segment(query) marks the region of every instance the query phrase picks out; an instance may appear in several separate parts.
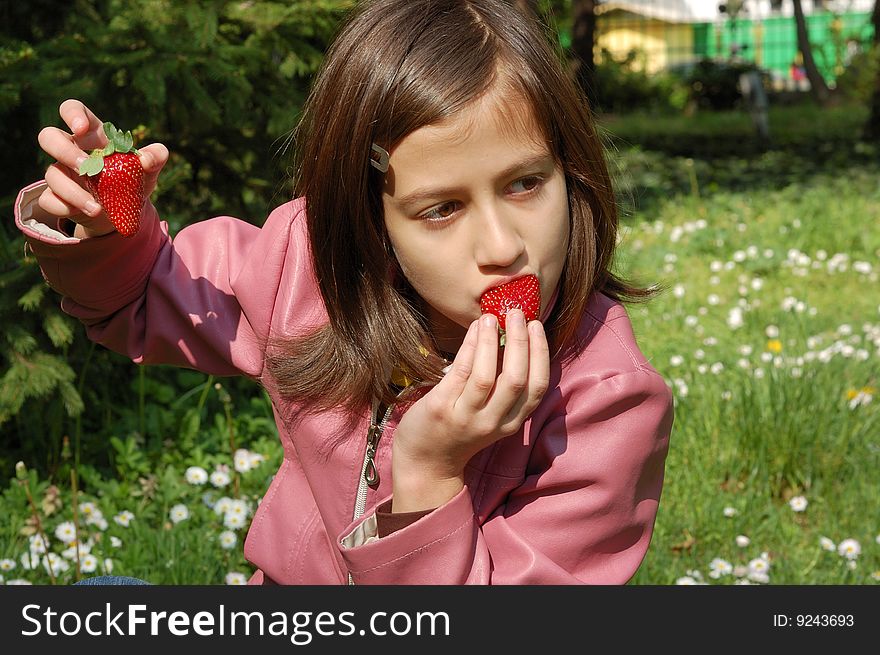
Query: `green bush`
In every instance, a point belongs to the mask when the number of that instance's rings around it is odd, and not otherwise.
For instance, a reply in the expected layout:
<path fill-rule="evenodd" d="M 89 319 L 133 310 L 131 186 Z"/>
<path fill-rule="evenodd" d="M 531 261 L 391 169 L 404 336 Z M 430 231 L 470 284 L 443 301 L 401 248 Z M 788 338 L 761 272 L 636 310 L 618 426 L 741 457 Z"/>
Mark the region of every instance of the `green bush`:
<path fill-rule="evenodd" d="M 741 102 L 741 95 L 739 89 L 739 78 L 741 74 L 758 69 L 752 62 L 737 62 L 717 61 L 709 59 L 701 59 L 682 73 L 682 79 L 689 90 L 689 99 L 697 108 L 715 110 L 728 110 L 739 106 Z"/>
<path fill-rule="evenodd" d="M 632 50 L 623 57 L 616 57 L 606 49 L 602 49 L 601 56 L 597 58 L 594 78 L 599 111 L 611 113 L 623 113 L 631 111 L 649 111 L 672 112 L 682 110 L 687 100 L 687 90 L 676 77 L 663 73 L 648 74 L 644 69 L 644 62 L 639 61 L 643 56 L 638 50 Z"/>
<path fill-rule="evenodd" d="M 878 75 L 880 75 L 880 47 L 876 45 L 855 55 L 844 70 L 837 80 L 837 88 L 850 100 L 861 104 L 868 105 L 877 83 Z"/>

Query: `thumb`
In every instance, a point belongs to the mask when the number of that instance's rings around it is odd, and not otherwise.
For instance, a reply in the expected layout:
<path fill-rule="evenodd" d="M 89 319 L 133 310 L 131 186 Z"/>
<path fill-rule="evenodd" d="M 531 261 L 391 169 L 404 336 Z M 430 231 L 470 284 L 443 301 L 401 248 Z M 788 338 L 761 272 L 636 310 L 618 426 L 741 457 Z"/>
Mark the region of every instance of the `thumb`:
<path fill-rule="evenodd" d="M 169 155 L 168 149 L 162 143 L 154 143 L 139 149 L 141 164 L 145 172 L 145 189 L 148 195 L 154 190 L 159 174 L 168 161 Z"/>

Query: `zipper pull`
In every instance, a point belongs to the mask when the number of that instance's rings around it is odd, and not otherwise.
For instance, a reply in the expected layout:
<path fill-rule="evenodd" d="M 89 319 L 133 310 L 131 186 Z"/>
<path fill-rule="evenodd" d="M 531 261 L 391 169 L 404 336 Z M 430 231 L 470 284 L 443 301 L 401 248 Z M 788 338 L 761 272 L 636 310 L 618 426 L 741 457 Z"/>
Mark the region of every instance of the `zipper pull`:
<path fill-rule="evenodd" d="M 369 429 L 369 433 L 366 454 L 366 465 L 364 471 L 364 479 L 368 486 L 374 489 L 378 487 L 380 480 L 379 472 L 375 465 L 374 460 L 377 451 L 378 443 L 382 433 L 381 427 L 376 425 L 371 425 Z"/>

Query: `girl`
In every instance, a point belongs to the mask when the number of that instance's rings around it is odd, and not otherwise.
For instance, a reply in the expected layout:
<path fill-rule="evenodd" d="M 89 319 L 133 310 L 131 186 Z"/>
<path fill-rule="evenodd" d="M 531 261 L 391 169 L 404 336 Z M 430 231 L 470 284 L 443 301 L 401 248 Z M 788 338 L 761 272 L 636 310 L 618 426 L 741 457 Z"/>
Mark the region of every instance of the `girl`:
<path fill-rule="evenodd" d="M 360 5 L 329 51 L 297 130 L 296 199 L 274 210 L 261 228 L 225 216 L 190 225 L 173 239 L 148 202 L 135 237 L 121 238 L 74 171 L 86 150 L 103 145 L 100 119 L 74 99 L 61 104 L 60 115 L 71 132 L 49 127 L 40 133 L 41 147 L 56 160 L 42 181 L 21 191 L 15 217 L 51 285 L 63 295 L 62 308 L 85 323 L 89 337 L 144 364 L 171 363 L 219 375 L 243 374 L 261 382 L 271 396 L 285 457 L 253 520 L 245 545 L 255 584 L 514 584 L 625 583 L 636 571 L 648 548 L 660 495 L 672 418 L 671 391 L 638 350 L 622 301 L 648 295 L 610 273 L 617 223 L 611 186 L 589 111 L 538 26 L 501 0 L 377 0 Z M 531 276 L 539 283 L 539 320 L 528 321 L 518 308 L 506 315 L 506 346 L 500 347 L 498 318 L 480 311 L 480 298 L 490 287 Z M 154 188 L 169 151 L 157 143 L 140 150 L 149 190 Z"/>

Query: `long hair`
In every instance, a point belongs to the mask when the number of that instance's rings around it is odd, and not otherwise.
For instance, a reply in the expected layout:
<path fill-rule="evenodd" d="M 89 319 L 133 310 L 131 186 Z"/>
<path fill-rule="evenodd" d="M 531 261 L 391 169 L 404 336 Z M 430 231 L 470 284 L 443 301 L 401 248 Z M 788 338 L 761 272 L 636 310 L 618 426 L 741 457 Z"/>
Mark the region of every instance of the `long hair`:
<path fill-rule="evenodd" d="M 572 345 L 591 292 L 598 290 L 618 300 L 635 300 L 650 294 L 615 277 L 610 271 L 617 237 L 617 211 L 603 152 L 585 96 L 566 72 L 544 29 L 533 16 L 524 15 L 503 0 L 375 0 L 361 3 L 332 44 L 305 105 L 296 133 L 294 193 L 306 198 L 308 229 L 316 278 L 330 320 L 326 325 L 306 334 L 279 335 L 267 352 L 267 366 L 281 392 L 309 411 L 364 408 L 375 397 L 389 403 L 394 397 L 388 374 L 392 364 L 407 371 L 410 377 L 433 383 L 440 379 L 440 358 L 424 356 L 424 347 L 436 355 L 419 299 L 399 271 L 384 224 L 382 200 L 382 174 L 368 163 L 373 142 L 390 151 L 413 131 L 452 116 L 499 83 L 527 100 L 550 148 L 566 175 L 570 220 L 570 239 L 557 302 L 546 324 L 552 352 L 559 354 Z"/>

